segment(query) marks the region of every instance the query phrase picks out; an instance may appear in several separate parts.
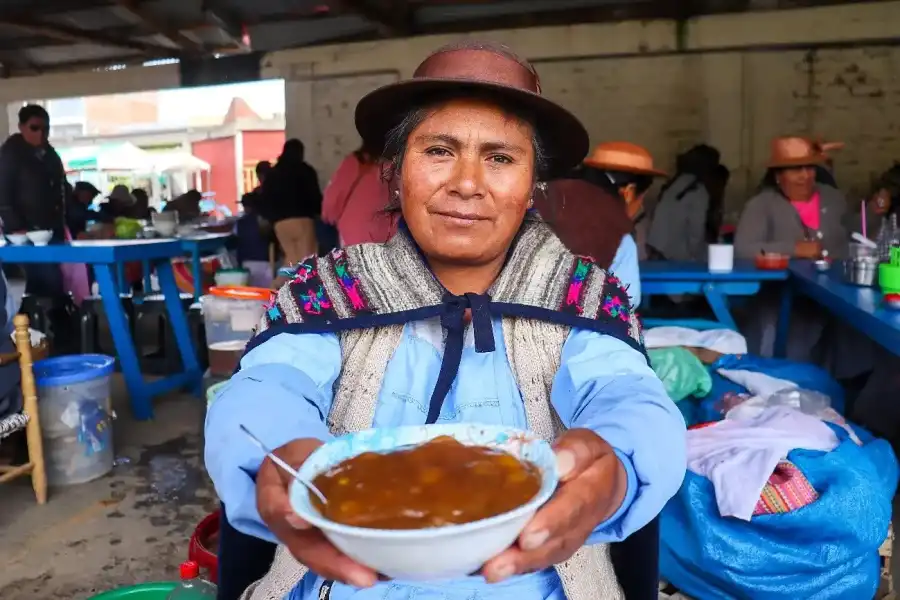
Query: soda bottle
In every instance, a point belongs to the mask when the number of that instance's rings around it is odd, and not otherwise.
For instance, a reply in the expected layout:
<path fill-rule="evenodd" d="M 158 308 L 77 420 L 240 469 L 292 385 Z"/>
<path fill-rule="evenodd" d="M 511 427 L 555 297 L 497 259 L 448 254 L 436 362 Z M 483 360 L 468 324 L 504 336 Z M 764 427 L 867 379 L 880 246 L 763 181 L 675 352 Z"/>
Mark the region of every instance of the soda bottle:
<path fill-rule="evenodd" d="M 199 565 L 193 561 L 186 561 L 180 565 L 180 584 L 167 596 L 167 600 L 215 600 L 217 593 L 217 589 L 215 585 L 200 578 Z"/>

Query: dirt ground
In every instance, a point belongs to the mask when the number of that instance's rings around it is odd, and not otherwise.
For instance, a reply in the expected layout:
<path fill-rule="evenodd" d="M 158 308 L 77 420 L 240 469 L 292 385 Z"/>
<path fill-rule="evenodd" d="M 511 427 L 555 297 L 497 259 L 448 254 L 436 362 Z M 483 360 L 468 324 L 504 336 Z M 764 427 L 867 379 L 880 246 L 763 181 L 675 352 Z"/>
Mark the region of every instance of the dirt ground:
<path fill-rule="evenodd" d="M 110 474 L 87 484 L 51 489 L 47 505 L 37 506 L 28 478 L 0 486 L 0 582 L 0 598 L 6 600 L 82 600 L 103 591 L 129 584 L 177 579 L 178 565 L 186 559 L 190 534 L 202 518 L 217 507 L 214 493 L 202 466 L 201 430 L 201 400 L 185 395 L 172 395 L 155 401 L 156 415 L 153 421 L 139 422 L 132 420 L 122 379 L 115 377 L 113 398 L 117 417 L 114 426 L 116 465 Z"/>

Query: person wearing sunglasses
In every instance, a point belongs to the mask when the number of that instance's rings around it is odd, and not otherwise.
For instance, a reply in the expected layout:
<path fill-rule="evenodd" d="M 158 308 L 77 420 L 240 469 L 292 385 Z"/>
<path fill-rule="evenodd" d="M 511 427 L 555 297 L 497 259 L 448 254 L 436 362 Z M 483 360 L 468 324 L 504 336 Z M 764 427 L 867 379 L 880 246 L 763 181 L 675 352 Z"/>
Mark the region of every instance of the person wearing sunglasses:
<path fill-rule="evenodd" d="M 67 193 L 66 179 L 62 160 L 48 141 L 50 117 L 42 106 L 30 104 L 22 107 L 18 114 L 18 132 L 10 136 L 0 147 L 0 214 L 4 233 L 14 233 L 41 230 L 53 231 L 52 242 L 62 242 L 65 238 L 65 214 L 64 205 Z M 60 299 L 60 318 L 64 320 L 64 305 L 67 297 L 63 274 L 59 265 L 47 264 L 23 265 L 26 277 L 26 293 L 35 296 Z M 51 313 L 51 328 L 56 320 Z"/>

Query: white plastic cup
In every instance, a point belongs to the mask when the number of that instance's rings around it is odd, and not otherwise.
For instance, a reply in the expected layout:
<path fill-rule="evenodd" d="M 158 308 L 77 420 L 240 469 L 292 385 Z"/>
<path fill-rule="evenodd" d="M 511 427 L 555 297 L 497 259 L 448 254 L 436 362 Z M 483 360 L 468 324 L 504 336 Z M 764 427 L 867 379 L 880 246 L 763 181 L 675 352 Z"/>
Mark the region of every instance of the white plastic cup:
<path fill-rule="evenodd" d="M 733 245 L 727 244 L 710 244 L 708 247 L 708 267 L 710 272 L 721 273 L 727 273 L 732 271 L 734 266 L 734 249 Z"/>

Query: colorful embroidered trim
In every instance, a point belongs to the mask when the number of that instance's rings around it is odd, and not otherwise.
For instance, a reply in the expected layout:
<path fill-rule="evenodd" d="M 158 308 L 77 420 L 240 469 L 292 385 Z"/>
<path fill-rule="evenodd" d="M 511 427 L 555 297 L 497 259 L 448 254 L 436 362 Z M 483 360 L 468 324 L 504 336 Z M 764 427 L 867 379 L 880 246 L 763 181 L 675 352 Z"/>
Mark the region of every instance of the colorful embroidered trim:
<path fill-rule="evenodd" d="M 353 311 L 357 316 L 371 313 L 368 300 L 364 297 L 359 280 L 350 272 L 348 264 L 348 258 L 346 252 L 341 249 L 335 249 L 331 251 L 331 256 L 334 266 L 334 271 L 337 279 Z"/>
<path fill-rule="evenodd" d="M 607 275 L 604 284 L 600 306 L 602 312 L 611 317 L 627 323 L 631 317 L 631 313 L 630 300 L 626 291 L 619 280 L 611 273 Z"/>
<path fill-rule="evenodd" d="M 583 313 L 585 286 L 585 281 L 590 273 L 593 263 L 590 258 L 580 257 L 576 257 L 571 273 L 568 288 L 561 309 L 564 312 L 581 316 Z"/>
<path fill-rule="evenodd" d="M 818 494 L 804 474 L 791 461 L 781 461 L 776 467 L 765 486 L 754 511 L 754 516 L 772 514 L 784 514 L 798 509 L 815 502 L 818 498 Z"/>

